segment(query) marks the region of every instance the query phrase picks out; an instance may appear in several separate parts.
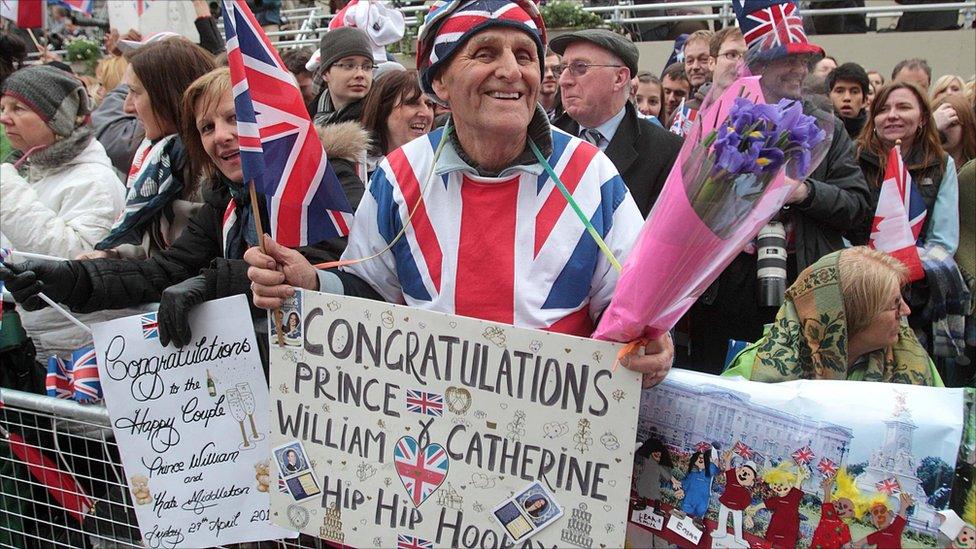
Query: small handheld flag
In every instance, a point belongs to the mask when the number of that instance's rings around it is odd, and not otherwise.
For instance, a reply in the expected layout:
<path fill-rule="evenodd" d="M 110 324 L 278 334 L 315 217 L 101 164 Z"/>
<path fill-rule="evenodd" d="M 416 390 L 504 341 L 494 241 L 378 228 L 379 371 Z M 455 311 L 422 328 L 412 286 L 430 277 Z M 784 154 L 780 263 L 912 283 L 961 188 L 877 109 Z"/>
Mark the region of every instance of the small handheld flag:
<path fill-rule="evenodd" d="M 877 206 L 872 223 L 869 243 L 870 247 L 888 253 L 908 267 L 910 281 L 921 280 L 925 275 L 916 245 L 927 213 L 924 203 L 902 159 L 900 147 L 895 145 L 889 153 Z"/>
<path fill-rule="evenodd" d="M 291 247 L 308 245 L 348 234 L 353 218 L 352 210 L 335 173 L 329 164 L 321 143 L 309 117 L 300 91 L 293 76 L 287 69 L 244 0 L 223 0 L 222 5 L 229 65 L 231 73 L 239 135 L 241 161 L 245 181 L 253 181 L 257 191 L 266 196 L 272 237 L 280 244 Z"/>

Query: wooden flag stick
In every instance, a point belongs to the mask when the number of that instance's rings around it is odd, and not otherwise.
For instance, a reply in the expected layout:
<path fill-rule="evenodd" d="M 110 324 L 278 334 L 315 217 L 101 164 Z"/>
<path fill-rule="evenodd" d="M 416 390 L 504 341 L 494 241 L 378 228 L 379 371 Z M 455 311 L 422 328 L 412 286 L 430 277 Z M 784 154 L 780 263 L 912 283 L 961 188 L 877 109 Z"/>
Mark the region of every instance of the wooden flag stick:
<path fill-rule="evenodd" d="M 252 178 L 248 185 L 252 211 L 255 221 L 256 230 L 258 234 L 258 242 L 261 252 L 267 254 L 265 245 L 264 234 L 256 192 L 255 184 Z M 273 309 L 273 320 L 279 346 L 284 346 L 284 338 L 282 322 L 283 320 L 283 313 L 280 308 Z"/>

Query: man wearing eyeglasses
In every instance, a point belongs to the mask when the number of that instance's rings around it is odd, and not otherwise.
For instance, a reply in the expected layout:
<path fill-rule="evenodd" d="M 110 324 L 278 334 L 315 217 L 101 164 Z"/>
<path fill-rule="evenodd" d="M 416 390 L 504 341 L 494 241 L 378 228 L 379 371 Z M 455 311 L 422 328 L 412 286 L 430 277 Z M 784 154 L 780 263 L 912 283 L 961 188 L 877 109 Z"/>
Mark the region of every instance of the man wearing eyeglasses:
<path fill-rule="evenodd" d="M 321 40 L 320 46 L 321 58 L 320 73 L 326 87 L 315 102 L 316 110 L 313 122 L 317 125 L 326 125 L 359 120 L 362 112 L 361 100 L 366 96 L 372 84 L 374 64 L 372 50 L 367 36 L 362 30 L 352 27 L 340 27 L 327 32 Z"/>
<path fill-rule="evenodd" d="M 639 117 L 629 98 L 632 75 L 637 74 L 638 50 L 630 40 L 606 29 L 587 29 L 557 37 L 551 41 L 550 48 L 563 57 L 558 69 L 561 98 L 565 112 L 553 122 L 556 127 L 591 142 L 603 150 L 617 168 L 643 216 L 647 216 L 662 188 L 681 146 L 681 140 L 669 132 Z"/>
<path fill-rule="evenodd" d="M 713 35 L 709 44 L 709 66 L 712 76 L 712 85 L 709 92 L 714 100 L 718 98 L 738 77 L 741 65 L 744 63 L 747 47 L 741 31 L 738 27 L 730 26 L 720 30 Z"/>
<path fill-rule="evenodd" d="M 856 160 L 854 146 L 841 121 L 834 123 L 831 143 L 825 157 L 805 180 L 797 182 L 778 217 L 786 232 L 786 260 L 785 286 L 789 286 L 801 271 L 827 254 L 842 249 L 844 235 L 868 214 L 869 190 Z M 779 306 L 760 299 L 756 253 L 740 253 L 692 308 L 689 314 L 691 342 L 687 360 L 683 356 L 679 363 L 690 368 L 717 374 L 721 371 L 729 340 L 754 341 L 762 336 L 764 325 L 773 321 Z M 771 14 L 770 10 L 792 11 L 795 7 L 790 0 L 733 0 L 739 25 L 748 40 L 745 60 L 752 74 L 760 76 L 760 86 L 767 103 L 776 103 L 783 99 L 803 101 L 802 84 L 814 62 L 825 55 L 821 47 L 808 41 L 799 16 L 786 18 L 783 29 L 762 26 L 760 22 Z M 770 39 L 774 31 L 789 38 L 786 42 Z M 811 113 L 818 109 L 812 103 L 804 101 L 804 111 Z M 833 114 L 820 112 L 820 116 L 830 118 Z"/>

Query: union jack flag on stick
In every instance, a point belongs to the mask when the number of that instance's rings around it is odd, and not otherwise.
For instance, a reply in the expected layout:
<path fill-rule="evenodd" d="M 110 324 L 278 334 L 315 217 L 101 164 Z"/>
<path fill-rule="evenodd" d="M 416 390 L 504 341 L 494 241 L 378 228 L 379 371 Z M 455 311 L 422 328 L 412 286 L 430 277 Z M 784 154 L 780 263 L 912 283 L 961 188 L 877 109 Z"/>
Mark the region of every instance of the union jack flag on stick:
<path fill-rule="evenodd" d="M 732 451 L 740 456 L 745 459 L 749 459 L 753 457 L 753 452 L 749 446 L 745 444 L 738 440 L 733 447 Z"/>
<path fill-rule="evenodd" d="M 899 481 L 893 477 L 888 478 L 876 483 L 876 488 L 881 492 L 890 496 L 895 495 L 901 492 L 901 487 Z"/>
<path fill-rule="evenodd" d="M 797 464 L 801 464 L 805 465 L 811 462 L 815 455 L 813 451 L 807 446 L 805 446 L 792 453 L 792 457 Z"/>
<path fill-rule="evenodd" d="M 287 69 L 244 0 L 223 0 L 222 4 L 229 64 L 233 84 L 243 177 L 266 197 L 271 233 L 276 242 L 289 247 L 308 245 L 348 234 L 352 219 L 352 209 L 331 166 L 308 114 L 294 77 Z M 260 219 L 259 212 L 254 212 L 255 220 Z"/>
<path fill-rule="evenodd" d="M 927 209 L 902 159 L 900 148 L 896 143 L 889 153 L 877 206 L 872 223 L 869 245 L 873 248 L 888 253 L 908 267 L 911 281 L 924 279 L 924 272 L 916 244 L 927 214 Z"/>
<path fill-rule="evenodd" d="M 817 467 L 820 472 L 826 477 L 831 477 L 836 475 L 838 469 L 837 464 L 828 458 L 824 457 L 818 463 Z"/>

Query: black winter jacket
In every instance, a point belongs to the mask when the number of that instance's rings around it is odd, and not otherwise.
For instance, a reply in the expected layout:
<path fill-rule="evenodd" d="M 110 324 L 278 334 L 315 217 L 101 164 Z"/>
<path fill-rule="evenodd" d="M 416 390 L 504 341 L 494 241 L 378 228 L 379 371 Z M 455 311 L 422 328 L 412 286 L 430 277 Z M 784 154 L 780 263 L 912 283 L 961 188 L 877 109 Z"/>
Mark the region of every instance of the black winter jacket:
<path fill-rule="evenodd" d="M 207 300 L 245 293 L 250 300 L 250 285 L 246 275 L 247 266 L 241 258 L 223 258 L 222 224 L 223 216 L 231 197 L 227 184 L 222 180 L 204 189 L 204 204 L 169 249 L 160 252 L 147 260 L 107 259 L 72 261 L 68 262 L 75 276 L 75 283 L 70 295 L 63 302 L 73 310 L 83 313 L 106 309 L 120 309 L 146 303 L 158 302 L 166 288 L 194 276 L 203 275 L 207 282 Z M 358 206 L 364 188 L 351 163 L 343 159 L 331 159 L 331 163 L 354 209 Z M 338 259 L 345 247 L 345 239 L 341 238 L 298 250 L 314 263 Z"/>

